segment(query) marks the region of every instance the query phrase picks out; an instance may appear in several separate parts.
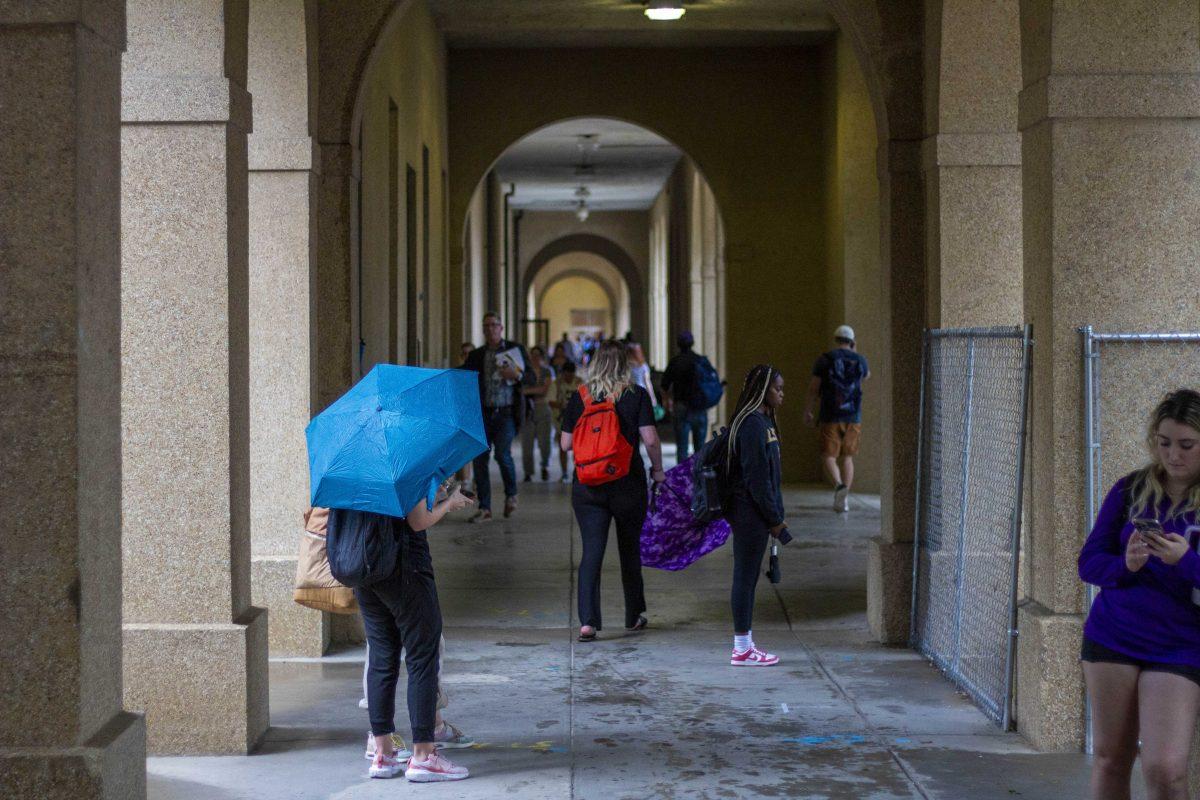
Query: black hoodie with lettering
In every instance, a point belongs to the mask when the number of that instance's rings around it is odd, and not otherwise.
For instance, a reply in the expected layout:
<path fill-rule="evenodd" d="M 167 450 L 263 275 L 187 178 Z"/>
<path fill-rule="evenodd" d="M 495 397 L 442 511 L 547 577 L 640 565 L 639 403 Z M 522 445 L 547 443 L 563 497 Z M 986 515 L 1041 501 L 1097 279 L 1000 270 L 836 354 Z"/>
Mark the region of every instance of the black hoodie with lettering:
<path fill-rule="evenodd" d="M 779 436 L 774 422 L 763 413 L 753 412 L 746 417 L 738 430 L 731 479 L 735 502 L 751 504 L 766 527 L 773 527 L 783 522 L 785 517 L 781 486 L 782 477 Z"/>

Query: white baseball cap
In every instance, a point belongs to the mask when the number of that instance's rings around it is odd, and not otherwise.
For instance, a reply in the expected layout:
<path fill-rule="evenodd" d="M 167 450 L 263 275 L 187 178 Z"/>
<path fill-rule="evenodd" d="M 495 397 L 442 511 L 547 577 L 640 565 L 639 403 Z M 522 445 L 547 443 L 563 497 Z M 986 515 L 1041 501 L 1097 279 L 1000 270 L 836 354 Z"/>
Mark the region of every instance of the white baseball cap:
<path fill-rule="evenodd" d="M 845 339 L 851 341 L 855 341 L 855 334 L 853 329 L 849 326 L 843 324 L 836 329 L 834 333 L 834 339 Z"/>

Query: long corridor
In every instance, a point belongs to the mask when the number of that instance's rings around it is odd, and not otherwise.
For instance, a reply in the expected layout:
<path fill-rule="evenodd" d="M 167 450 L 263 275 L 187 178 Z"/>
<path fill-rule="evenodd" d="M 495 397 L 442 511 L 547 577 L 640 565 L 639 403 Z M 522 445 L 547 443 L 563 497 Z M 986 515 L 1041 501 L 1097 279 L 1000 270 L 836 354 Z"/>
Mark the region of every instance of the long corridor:
<path fill-rule="evenodd" d="M 367 779 L 363 753 L 367 713 L 358 708 L 363 651 L 354 648 L 319 659 L 271 660 L 271 727 L 260 750 L 249 757 L 150 757 L 150 797 L 164 800 L 371 798 L 418 794 L 440 797 L 605 800 L 780 797 L 849 800 L 936 798 L 941 800 L 1054 799 L 1082 796 L 1087 766 L 1083 755 L 1035 754 L 1017 734 L 1001 733 L 915 652 L 870 643 L 865 621 L 867 539 L 879 529 L 878 499 L 854 497 L 849 515 L 833 513 L 825 491 L 793 490 L 786 495 L 796 541 L 783 550 L 783 580 L 778 591 L 762 580 L 753 624 L 757 643 L 782 656 L 780 667 L 757 670 L 729 668 L 728 590 L 732 556 L 727 545 L 679 574 L 645 569 L 651 628 L 631 635 L 623 630 L 615 544 L 610 543 L 604 580 L 606 626 L 599 643 L 576 644 L 573 593 L 578 550 L 566 483 L 521 483 L 520 506 L 513 518 L 475 527 L 460 519 L 444 521 L 431 536 L 446 627 L 447 649 L 443 675 L 451 701 L 445 717 L 476 738 L 476 747 L 451 754 L 473 774 L 465 783 L 420 786 Z M 396 723 L 408 733 L 401 690 Z"/>

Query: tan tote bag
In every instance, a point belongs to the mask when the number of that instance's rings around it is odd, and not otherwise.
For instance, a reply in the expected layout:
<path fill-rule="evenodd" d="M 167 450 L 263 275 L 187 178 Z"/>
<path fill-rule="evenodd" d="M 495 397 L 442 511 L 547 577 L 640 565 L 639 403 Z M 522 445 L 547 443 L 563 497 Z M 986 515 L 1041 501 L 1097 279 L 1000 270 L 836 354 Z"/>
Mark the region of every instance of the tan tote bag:
<path fill-rule="evenodd" d="M 326 539 L 329 510 L 325 508 L 310 508 L 304 515 L 305 528 L 301 537 L 293 597 L 295 602 L 306 607 L 338 614 L 358 614 L 358 606 L 352 590 L 336 581 L 331 574 L 327 554 Z"/>

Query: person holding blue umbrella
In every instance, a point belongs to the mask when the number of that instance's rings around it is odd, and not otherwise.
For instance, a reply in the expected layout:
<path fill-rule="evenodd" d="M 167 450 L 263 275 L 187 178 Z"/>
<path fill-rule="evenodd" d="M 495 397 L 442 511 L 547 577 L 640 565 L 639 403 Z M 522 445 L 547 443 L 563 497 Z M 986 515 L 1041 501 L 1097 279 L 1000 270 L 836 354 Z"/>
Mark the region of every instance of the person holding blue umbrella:
<path fill-rule="evenodd" d="M 372 778 L 392 778 L 403 772 L 410 782 L 461 781 L 469 772 L 438 753 L 436 714 L 442 620 L 426 532 L 446 514 L 469 506 L 473 501 L 458 489 L 436 502 L 438 487 L 465 462 L 487 447 L 473 374 L 459 370 L 438 370 L 380 365 L 311 422 L 306 431 L 314 506 L 330 508 L 327 548 L 332 576 L 355 590 L 368 640 L 367 700 L 375 751 L 369 772 Z M 413 742 L 411 758 L 399 758 L 393 738 L 396 690 L 402 650 L 408 670 L 407 702 Z"/>

